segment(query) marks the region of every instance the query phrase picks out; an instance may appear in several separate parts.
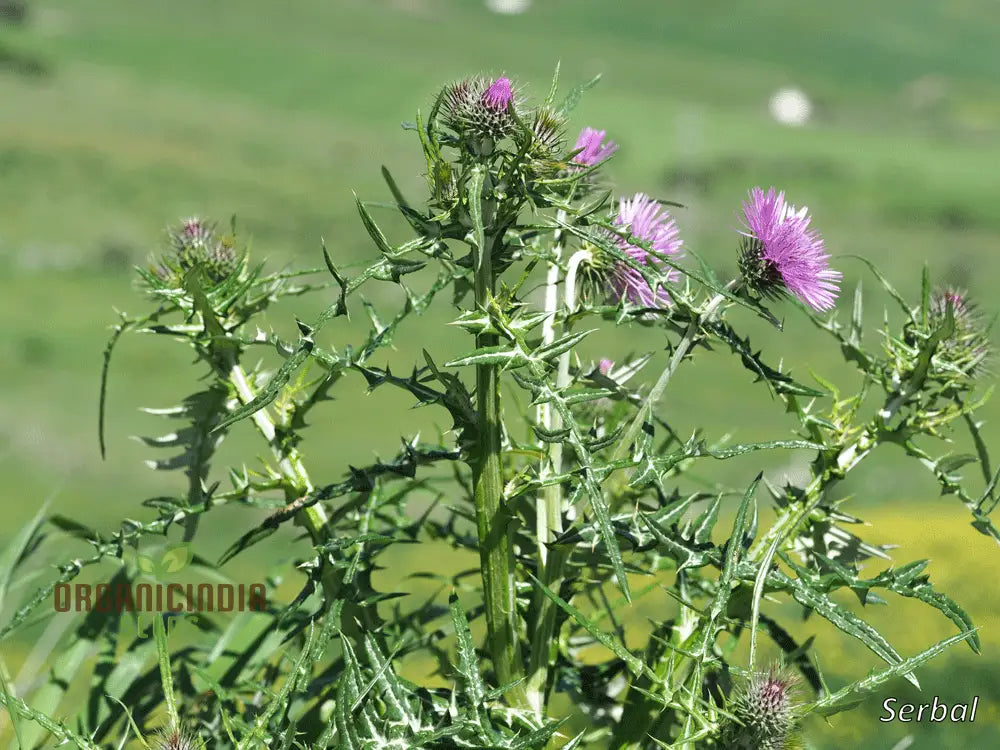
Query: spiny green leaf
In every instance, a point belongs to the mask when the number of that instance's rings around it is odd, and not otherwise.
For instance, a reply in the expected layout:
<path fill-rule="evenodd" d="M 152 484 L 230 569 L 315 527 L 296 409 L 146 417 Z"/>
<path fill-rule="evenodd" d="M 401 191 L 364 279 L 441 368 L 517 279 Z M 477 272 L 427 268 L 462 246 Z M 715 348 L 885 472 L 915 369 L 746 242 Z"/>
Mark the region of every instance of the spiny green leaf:
<path fill-rule="evenodd" d="M 355 201 L 364 226 L 366 230 L 380 252 L 386 256 L 390 256 L 394 254 L 395 250 L 388 242 L 384 235 L 375 222 L 365 205 L 355 193 Z"/>
<path fill-rule="evenodd" d="M 528 363 L 528 358 L 518 347 L 512 348 L 500 344 L 499 346 L 488 346 L 479 348 L 466 355 L 457 358 L 445 363 L 445 367 L 458 367 L 478 365 L 501 365 L 506 367 L 515 366 L 522 366 Z"/>
<path fill-rule="evenodd" d="M 887 663 L 895 665 L 902 661 L 902 657 L 875 628 L 801 578 L 792 578 L 777 570 L 769 573 L 768 580 L 775 580 L 781 583 L 783 588 L 790 590 L 794 598 L 801 604 L 812 609 L 847 634 L 859 640 Z M 912 672 L 905 672 L 904 677 L 919 688 L 919 684 Z"/>
<path fill-rule="evenodd" d="M 721 501 L 721 495 L 717 495 L 709 504 L 694 522 L 692 529 L 694 542 L 697 544 L 703 544 L 710 541 L 714 526 L 718 519 L 718 514 Z"/>
<path fill-rule="evenodd" d="M 973 631 L 967 631 L 942 640 L 916 655 L 875 673 L 802 708 L 803 713 L 815 712 L 825 717 L 851 708 L 861 701 L 850 697 L 856 694 L 862 696 L 871 693 L 894 677 L 911 674 L 913 670 L 935 657 L 952 645 L 973 636 Z"/>
<path fill-rule="evenodd" d="M 637 676 L 647 670 L 641 659 L 633 654 L 617 639 L 601 630 L 577 608 L 565 601 L 534 576 L 530 577 L 546 597 L 562 609 L 599 642 L 624 661 L 630 672 Z"/>
<path fill-rule="evenodd" d="M 566 335 L 547 345 L 540 347 L 532 352 L 532 356 L 536 359 L 543 361 L 551 359 L 560 355 L 570 350 L 586 337 L 598 329 L 591 329 L 584 331 Z"/>
<path fill-rule="evenodd" d="M 557 109 L 559 114 L 565 116 L 572 112 L 578 104 L 583 94 L 595 86 L 601 79 L 601 75 L 596 75 L 590 80 L 577 85 L 570 89 Z"/>

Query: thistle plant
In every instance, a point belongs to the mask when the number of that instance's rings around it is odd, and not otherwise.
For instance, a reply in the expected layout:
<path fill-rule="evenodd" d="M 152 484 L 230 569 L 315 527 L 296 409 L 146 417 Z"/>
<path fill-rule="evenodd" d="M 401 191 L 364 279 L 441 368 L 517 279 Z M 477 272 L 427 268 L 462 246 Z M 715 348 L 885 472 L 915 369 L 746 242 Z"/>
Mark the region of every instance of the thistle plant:
<path fill-rule="evenodd" d="M 138 274 L 149 311 L 121 317 L 106 351 L 100 403 L 102 452 L 106 378 L 114 347 L 124 334 L 148 334 L 194 352 L 193 391 L 179 406 L 150 410 L 176 427 L 145 445 L 172 455 L 150 462 L 156 470 L 181 472 L 175 496 L 150 499 L 114 531 L 41 515 L 18 540 L 11 577 L 27 577 L 53 534 L 91 548 L 73 557 L 1 627 L 5 639 L 28 625 L 58 587 L 94 570 L 126 584 L 142 575 L 131 552 L 156 537 L 180 538 L 194 552 L 189 570 L 225 580 L 228 562 L 280 530 L 297 526 L 294 563 L 269 568 L 267 610 L 244 616 L 204 612 L 166 613 L 173 630 L 157 615 L 155 642 L 125 639 L 120 623 L 130 612 L 89 613 L 52 662 L 78 665 L 70 675 L 59 668 L 26 695 L 4 681 L 0 698 L 33 748 L 45 737 L 87 748 L 116 746 L 130 732 L 144 738 L 165 725 L 156 746 L 227 748 L 792 748 L 809 716 L 836 714 L 893 679 L 915 681 L 919 666 L 961 640 L 977 652 L 980 642 L 967 612 L 930 582 L 927 560 L 903 561 L 867 578 L 863 567 L 889 551 L 861 537 L 840 483 L 889 444 L 901 448 L 971 515 L 974 529 L 1000 542 L 993 520 L 997 480 L 976 413 L 988 395 L 989 328 L 964 292 L 935 289 L 925 269 L 919 300 L 908 302 L 876 268 L 861 261 L 898 310 L 867 340 L 861 284 L 847 306 L 840 299 L 843 274 L 805 208 L 790 206 L 782 192 L 752 187 L 742 208 L 743 230 L 732 234 L 731 279 L 722 280 L 685 237 L 672 206 L 643 193 L 615 194 L 605 170 L 618 148 L 605 131 L 587 127 L 570 137 L 573 106 L 594 82 L 535 101 L 508 77 L 475 76 L 446 85 L 412 125 L 426 166 L 427 196 L 413 201 L 383 167 L 388 193 L 412 237 L 391 240 L 365 200 L 355 204 L 374 249 L 372 262 L 351 271 L 333 248 L 322 247 L 323 268 L 273 273 L 251 258 L 234 220 L 225 234 L 213 223 L 191 218 L 169 232 L 164 252 Z M 729 353 L 775 408 L 794 417 L 798 427 L 764 442 L 733 443 L 721 435 L 680 433 L 659 410 L 680 367 L 713 366 L 698 353 L 710 347 Z M 331 418 L 325 404 L 359 388 L 400 391 L 438 418 L 437 440 L 403 434 L 397 456 L 338 468 L 324 446 L 309 443 L 306 425 Z M 817 375 L 807 385 L 761 354 L 739 329 L 754 318 L 780 329 L 782 317 L 803 315 L 861 375 L 856 392 Z M 874 604 L 886 592 L 920 601 L 950 620 L 956 633 L 915 653 L 902 654 L 837 592 Z M 885 666 L 831 686 L 807 631 L 818 619 L 868 648 Z M 787 452 L 811 456 L 806 479 L 779 486 L 753 471 L 738 488 L 703 481 L 703 474 L 727 459 Z M 599 329 L 625 336 L 640 326 L 660 337 L 660 349 L 620 360 L 584 358 L 585 340 Z M 449 311 L 464 353 L 443 359 L 427 348 L 412 362 L 389 350 L 400 335 L 429 342 L 443 335 L 423 314 L 433 307 Z M 309 294 L 325 299 L 325 310 L 290 339 L 271 331 L 264 316 L 278 300 Z M 376 585 L 387 550 L 409 551 L 409 572 L 440 584 L 422 601 Z M 91 648 L 104 656 L 90 678 L 90 701 L 66 724 L 51 718 Z M 673 600 L 640 643 L 624 635 L 636 602 L 662 590 Z M 226 507 L 233 538 L 219 561 L 204 558 L 204 519 Z M 220 467 L 217 448 L 236 429 L 257 436 L 257 461 Z M 433 558 L 444 546 L 479 556 L 474 571 L 440 571 Z M 403 303 L 379 312 L 358 290 L 376 284 L 399 286 Z M 361 341 L 351 341 L 345 319 L 363 310 L 371 326 Z M 956 431 L 967 431 L 975 453 L 954 455 L 944 446 Z M 437 664 L 437 681 L 403 663 L 419 659 Z M 301 587 L 291 603 L 275 597 L 284 579 Z M 281 358 L 271 373 L 254 364 L 265 351 Z M 815 616 L 804 627 L 787 603 Z M 962 475 L 977 466 L 981 482 Z"/>

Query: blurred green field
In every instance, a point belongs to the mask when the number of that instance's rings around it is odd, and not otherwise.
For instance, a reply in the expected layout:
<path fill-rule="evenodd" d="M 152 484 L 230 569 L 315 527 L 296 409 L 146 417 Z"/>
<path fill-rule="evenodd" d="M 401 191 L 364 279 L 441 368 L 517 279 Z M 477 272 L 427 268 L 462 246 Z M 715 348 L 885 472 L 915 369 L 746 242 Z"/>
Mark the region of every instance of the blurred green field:
<path fill-rule="evenodd" d="M 137 313 L 145 305 L 133 288 L 131 268 L 160 248 L 164 224 L 191 213 L 222 218 L 236 213 L 257 257 L 273 265 L 321 266 L 320 237 L 343 264 L 362 260 L 373 251 L 355 213 L 351 191 L 375 200 L 386 197 L 378 166 L 386 163 L 411 197 L 424 190 L 420 148 L 398 124 L 428 106 L 439 84 L 473 71 L 505 72 L 523 83 L 525 94 L 543 94 L 558 60 L 567 86 L 603 72 L 603 82 L 584 98 L 572 125 L 604 128 L 622 147 L 608 170 L 623 193 L 641 190 L 686 204 L 675 215 L 686 241 L 727 275 L 734 270 L 736 211 L 748 186 L 776 184 L 798 205 L 808 204 L 833 254 L 862 254 L 879 264 L 902 291 L 914 296 L 924 260 L 942 282 L 965 286 L 995 313 L 1000 234 L 1000 16 L 989 0 L 883 0 L 876 8 L 860 0 L 820 5 L 771 0 L 759 2 L 540 0 L 522 17 L 490 15 L 480 3 L 449 0 L 242 0 L 188 0 L 140 4 L 124 0 L 33 0 L 26 27 L 0 27 L 0 380 L 0 466 L 5 514 L 0 543 L 51 498 L 54 509 L 108 530 L 116 519 L 147 513 L 138 502 L 174 486 L 177 478 L 154 475 L 141 464 L 150 452 L 126 437 L 163 428 L 136 407 L 173 405 L 193 388 L 188 354 L 160 339 L 125 339 L 115 357 L 109 404 L 109 461 L 99 462 L 96 437 L 96 398 L 102 349 L 117 308 Z M 992 695 L 989 732 L 948 726 L 938 735 L 916 733 L 915 748 L 984 747 L 997 733 L 1000 687 L 992 677 L 1000 663 L 995 590 L 967 582 L 991 580 L 1000 552 L 972 530 L 955 500 L 938 497 L 935 483 L 888 452 L 846 484 L 866 518 L 877 515 L 910 539 L 900 560 L 934 555 L 933 572 L 984 627 L 985 656 L 947 655 L 926 671 L 925 692 Z M 401 435 L 434 428 L 434 413 L 404 412 L 409 400 L 384 393 L 367 400 L 362 378 L 346 383 L 308 434 L 307 453 L 318 481 L 332 481 L 347 467 L 393 452 Z M 679 376 L 662 412 L 684 430 L 701 424 L 739 440 L 783 437 L 789 421 L 731 360 L 709 354 Z M 811 325 L 792 318 L 781 335 L 750 322 L 757 344 L 805 379 L 810 369 L 837 375 L 847 390 L 855 383 Z M 830 747 L 891 748 L 900 735 L 863 712 L 835 719 Z M 425 346 L 442 357 L 467 343 L 444 338 L 445 309 L 420 330 L 408 328 L 387 360 L 407 369 Z M 814 119 L 803 128 L 785 128 L 769 118 L 767 98 L 788 84 L 803 88 L 815 103 Z M 319 296 L 274 308 L 267 322 L 285 333 L 333 300 Z M 613 357 L 660 342 L 639 330 L 632 336 L 596 336 L 585 353 Z M 915 650 L 948 630 L 911 618 L 881 624 Z M 204 554 L 219 552 L 250 521 L 238 513 L 218 521 Z M 726 483 L 745 484 L 760 467 L 761 457 L 712 467 Z M 360 339 L 361 324 L 336 322 L 322 331 L 321 342 L 338 348 Z M 245 425 L 222 452 L 232 459 L 253 442 Z M 987 436 L 1000 445 L 999 401 L 986 409 Z M 366 290 L 380 306 L 399 303 L 393 287 Z M 861 275 L 859 262 L 841 258 L 847 291 Z M 388 213 L 378 216 L 393 237 L 406 238 L 405 228 Z M 776 476 L 790 466 L 785 455 L 764 459 Z M 838 663 L 844 674 L 861 674 L 870 664 Z M 880 320 L 882 299 L 874 294 L 868 318 Z M 927 539 L 928 518 L 948 531 Z"/>

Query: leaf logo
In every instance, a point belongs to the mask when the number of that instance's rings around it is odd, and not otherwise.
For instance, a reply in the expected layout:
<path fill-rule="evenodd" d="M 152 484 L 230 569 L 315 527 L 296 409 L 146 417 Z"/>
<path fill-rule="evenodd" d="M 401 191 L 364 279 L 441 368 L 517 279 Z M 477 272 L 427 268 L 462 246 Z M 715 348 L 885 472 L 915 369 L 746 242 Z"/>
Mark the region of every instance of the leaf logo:
<path fill-rule="evenodd" d="M 162 551 L 155 551 L 149 554 L 138 554 L 136 559 L 139 570 L 150 577 L 159 578 L 178 572 L 187 566 L 193 557 L 189 544 L 181 542 L 168 545 Z"/>

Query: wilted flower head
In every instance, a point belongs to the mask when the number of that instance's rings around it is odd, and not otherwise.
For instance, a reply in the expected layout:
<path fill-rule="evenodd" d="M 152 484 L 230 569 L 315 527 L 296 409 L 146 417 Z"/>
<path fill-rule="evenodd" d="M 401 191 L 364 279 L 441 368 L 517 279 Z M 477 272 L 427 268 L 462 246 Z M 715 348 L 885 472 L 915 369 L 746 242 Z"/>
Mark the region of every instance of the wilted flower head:
<path fill-rule="evenodd" d="M 798 680 L 793 674 L 773 666 L 766 672 L 752 673 L 727 708 L 739 721 L 729 723 L 724 732 L 725 747 L 734 750 L 785 750 L 794 746 L 796 717 L 796 705 L 793 700 Z"/>
<path fill-rule="evenodd" d="M 806 206 L 798 210 L 793 206 L 785 203 L 784 192 L 776 193 L 773 187 L 766 193 L 758 186 L 751 190 L 748 201 L 743 202 L 743 218 L 746 227 L 739 260 L 742 277 L 749 290 L 764 297 L 774 297 L 787 290 L 818 311 L 833 308 L 839 290 L 838 283 L 843 274 L 830 268 L 823 241 L 817 232 L 809 228 L 810 219 Z"/>
<path fill-rule="evenodd" d="M 491 81 L 481 77 L 468 78 L 446 87 L 441 96 L 441 111 L 445 123 L 454 131 L 478 141 L 489 139 L 496 141 L 512 134 L 516 122 L 511 114 L 511 107 L 517 104 L 510 78 L 504 76 Z"/>
<path fill-rule="evenodd" d="M 614 224 L 650 245 L 655 252 L 664 255 L 676 256 L 680 254 L 682 245 L 675 223 L 657 201 L 640 192 L 629 199 L 622 199 Z M 599 277 L 603 281 L 607 292 L 618 298 L 646 307 L 663 307 L 670 304 L 669 293 L 661 287 L 655 293 L 639 271 L 625 262 L 614 258 L 603 262 L 596 260 L 591 265 L 590 273 Z M 667 282 L 676 280 L 679 274 L 646 249 L 615 235 L 613 240 L 620 250 L 638 263 L 659 272 Z"/>
<path fill-rule="evenodd" d="M 574 150 L 580 150 L 572 159 L 575 164 L 583 166 L 592 166 L 610 157 L 619 147 L 612 141 L 603 142 L 607 131 L 598 130 L 588 127 L 584 127 L 578 136 Z"/>
<path fill-rule="evenodd" d="M 937 353 L 939 358 L 970 375 L 978 373 L 984 365 L 989 356 L 989 340 L 988 329 L 978 309 L 965 291 L 952 288 L 935 291 L 931 296 L 929 311 L 929 322 L 932 331 L 946 324 L 949 308 L 954 322 L 954 330 L 939 342 Z"/>

